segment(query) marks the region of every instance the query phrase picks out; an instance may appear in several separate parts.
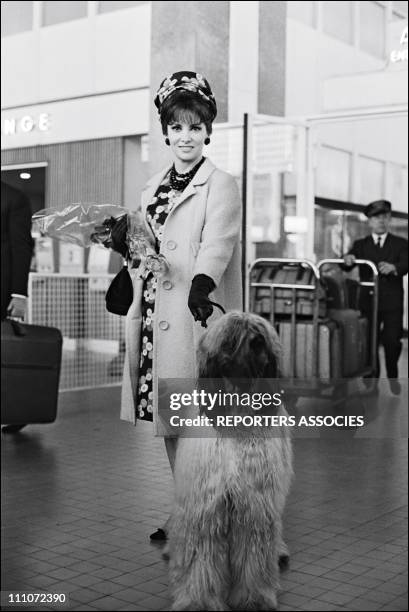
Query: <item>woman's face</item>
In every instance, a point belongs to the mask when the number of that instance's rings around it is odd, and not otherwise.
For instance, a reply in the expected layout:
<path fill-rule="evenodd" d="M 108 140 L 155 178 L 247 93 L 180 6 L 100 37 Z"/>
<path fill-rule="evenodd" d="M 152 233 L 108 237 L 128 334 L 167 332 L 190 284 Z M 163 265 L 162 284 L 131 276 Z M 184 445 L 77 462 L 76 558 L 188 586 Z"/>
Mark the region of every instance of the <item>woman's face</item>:
<path fill-rule="evenodd" d="M 175 159 L 181 169 L 190 165 L 201 158 L 205 139 L 207 135 L 206 127 L 204 123 L 189 123 L 182 121 L 169 124 L 167 130 L 167 136 L 169 140 L 171 149 Z"/>

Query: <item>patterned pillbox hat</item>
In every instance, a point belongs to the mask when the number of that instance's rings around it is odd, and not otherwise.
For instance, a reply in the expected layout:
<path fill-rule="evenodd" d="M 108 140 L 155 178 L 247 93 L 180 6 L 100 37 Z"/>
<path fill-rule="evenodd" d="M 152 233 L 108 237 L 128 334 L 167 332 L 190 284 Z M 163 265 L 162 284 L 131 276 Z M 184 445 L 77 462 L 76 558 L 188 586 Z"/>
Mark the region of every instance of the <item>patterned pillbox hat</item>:
<path fill-rule="evenodd" d="M 209 84 L 207 80 L 199 73 L 188 71 L 179 71 L 167 77 L 162 81 L 154 101 L 160 115 L 162 105 L 165 100 L 176 91 L 181 89 L 192 92 L 202 97 L 211 108 L 213 112 L 213 119 L 216 117 L 217 111 L 216 101 Z"/>

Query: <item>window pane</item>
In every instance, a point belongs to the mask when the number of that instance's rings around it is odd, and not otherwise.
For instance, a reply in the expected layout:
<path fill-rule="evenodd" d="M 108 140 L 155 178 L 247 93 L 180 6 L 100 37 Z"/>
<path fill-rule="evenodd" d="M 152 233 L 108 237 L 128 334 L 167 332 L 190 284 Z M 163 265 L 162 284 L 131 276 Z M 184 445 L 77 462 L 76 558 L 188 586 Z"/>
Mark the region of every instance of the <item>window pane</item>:
<path fill-rule="evenodd" d="M 316 182 L 317 181 L 316 195 L 320 197 L 348 202 L 350 199 L 350 180 L 351 154 L 347 152 L 326 146 L 320 146 L 319 151 Z"/>
<path fill-rule="evenodd" d="M 301 21 L 312 27 L 315 27 L 315 3 L 311 1 L 288 1 L 287 4 L 287 11 L 288 17 L 292 18 L 296 20 Z"/>
<path fill-rule="evenodd" d="M 144 4 L 147 4 L 147 1 L 117 1 L 99 1 L 99 7 L 98 12 L 101 13 L 130 8 Z"/>
<path fill-rule="evenodd" d="M 406 17 L 401 14 L 394 11 L 392 13 L 391 21 L 405 21 Z"/>
<path fill-rule="evenodd" d="M 408 2 L 406 1 L 394 1 L 392 2 L 393 8 L 407 16 L 408 14 Z"/>
<path fill-rule="evenodd" d="M 384 162 L 360 155 L 359 160 L 359 203 L 366 204 L 372 201 L 382 199 L 384 196 Z"/>
<path fill-rule="evenodd" d="M 43 1 L 43 16 L 42 25 L 45 26 L 53 25 L 59 23 L 73 20 L 86 17 L 87 15 L 87 1 Z"/>
<path fill-rule="evenodd" d="M 393 211 L 407 212 L 408 195 L 407 186 L 408 188 L 407 180 L 408 174 L 407 167 L 394 163 L 389 162 L 385 169 L 387 174 L 386 181 L 387 186 L 386 193 L 386 199 L 391 200 Z"/>
<path fill-rule="evenodd" d="M 362 213 L 346 212 L 344 222 L 344 234 L 346 241 L 344 252 L 345 254 L 356 240 L 368 235 L 369 231 L 368 224 L 366 216 Z"/>
<path fill-rule="evenodd" d="M 352 45 L 353 39 L 353 7 L 351 1 L 323 1 L 323 22 L 324 32 L 341 40 Z"/>
<path fill-rule="evenodd" d="M 345 211 L 339 210 L 332 210 L 326 207 L 315 206 L 315 210 L 314 221 L 315 225 L 314 240 L 314 250 L 317 260 L 328 258 L 340 258 L 347 252 L 352 245 L 349 235 L 346 233 L 345 228 L 346 215 Z"/>
<path fill-rule="evenodd" d="M 383 58 L 385 53 L 385 8 L 375 2 L 366 2 L 360 2 L 360 45 L 361 49 L 377 57 Z"/>
<path fill-rule="evenodd" d="M 407 240 L 408 238 L 408 220 L 406 219 L 396 218 L 392 218 L 390 226 L 390 231 L 395 234 L 404 238 Z"/>
<path fill-rule="evenodd" d="M 1 1 L 1 37 L 6 36 L 26 31 L 31 30 L 33 26 L 33 1 Z"/>

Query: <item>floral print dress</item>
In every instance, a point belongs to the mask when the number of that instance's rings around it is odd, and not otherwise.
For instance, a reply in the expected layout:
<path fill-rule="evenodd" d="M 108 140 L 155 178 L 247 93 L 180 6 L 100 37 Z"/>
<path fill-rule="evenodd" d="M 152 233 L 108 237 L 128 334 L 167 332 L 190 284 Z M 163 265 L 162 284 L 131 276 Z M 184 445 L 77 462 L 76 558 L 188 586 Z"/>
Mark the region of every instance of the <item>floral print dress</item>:
<path fill-rule="evenodd" d="M 138 386 L 136 406 L 136 418 L 153 422 L 153 332 L 155 301 L 157 279 L 150 272 L 144 282 L 142 306 L 142 322 Z M 159 253 L 162 237 L 164 224 L 169 213 L 180 197 L 181 192 L 171 188 L 167 175 L 159 187 L 152 201 L 147 208 L 147 221 L 153 232 L 156 240 L 155 249 Z"/>

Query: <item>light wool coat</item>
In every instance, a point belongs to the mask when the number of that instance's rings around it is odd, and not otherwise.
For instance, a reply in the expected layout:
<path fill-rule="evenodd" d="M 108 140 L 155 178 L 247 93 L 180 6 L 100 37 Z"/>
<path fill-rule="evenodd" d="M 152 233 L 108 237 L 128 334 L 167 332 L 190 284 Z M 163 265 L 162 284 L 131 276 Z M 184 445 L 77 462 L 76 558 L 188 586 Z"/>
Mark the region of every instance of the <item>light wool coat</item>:
<path fill-rule="evenodd" d="M 158 397 L 158 378 L 196 378 L 196 351 L 199 339 L 204 330 L 199 321 L 195 322 L 188 308 L 188 297 L 193 277 L 199 274 L 205 274 L 212 278 L 217 288 L 209 295 L 210 299 L 222 305 L 227 310 L 242 310 L 242 288 L 240 235 L 242 214 L 240 197 L 235 179 L 227 173 L 216 168 L 210 160 L 206 159 L 169 214 L 164 224 L 160 251 L 167 259 L 169 268 L 165 275 L 159 279 L 156 293 L 153 336 L 153 360 L 154 422 L 156 435 L 165 433 L 157 419 Z M 126 353 L 121 404 L 121 418 L 135 423 L 135 403 L 140 355 L 141 311 L 143 296 L 143 281 L 138 275 L 138 270 L 131 270 L 135 297 L 126 317 Z M 157 189 L 168 171 L 168 166 L 148 182 L 143 192 L 141 206 L 145 220 L 147 206 L 151 203 Z M 221 314 L 216 307 L 207 325 Z"/>

